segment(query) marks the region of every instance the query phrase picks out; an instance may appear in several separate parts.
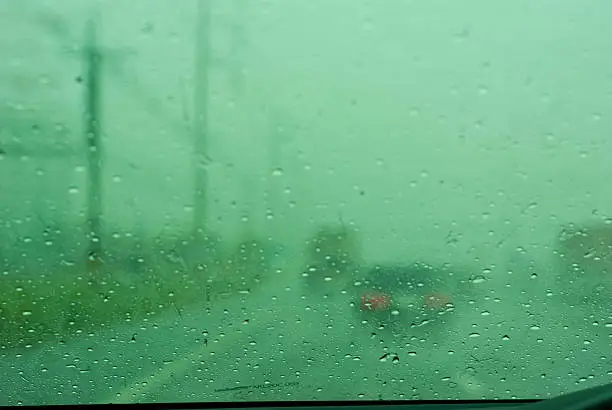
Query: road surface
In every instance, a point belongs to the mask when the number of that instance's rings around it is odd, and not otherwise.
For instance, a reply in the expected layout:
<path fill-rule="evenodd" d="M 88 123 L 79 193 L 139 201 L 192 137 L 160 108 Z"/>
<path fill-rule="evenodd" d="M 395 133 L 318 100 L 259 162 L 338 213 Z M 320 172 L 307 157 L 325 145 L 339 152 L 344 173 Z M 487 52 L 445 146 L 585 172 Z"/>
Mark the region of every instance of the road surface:
<path fill-rule="evenodd" d="M 17 349 L 0 352 L 2 381 L 0 388 L 0 405 L 202 401 L 279 400 L 500 398 L 546 396 L 610 381 L 609 328 L 603 320 L 595 324 L 588 317 L 589 329 L 568 325 L 570 312 L 559 310 L 551 312 L 551 304 L 532 305 L 515 309 L 502 299 L 487 298 L 462 311 L 457 322 L 446 337 L 433 341 L 414 332 L 401 336 L 368 330 L 357 320 L 347 295 L 340 292 L 327 299 L 305 292 L 293 275 L 285 275 L 252 292 L 221 301 L 212 306 L 194 306 L 179 316 L 175 310 L 141 323 L 128 323 L 91 334 L 83 334 L 63 344 L 53 343 L 27 349 Z"/>

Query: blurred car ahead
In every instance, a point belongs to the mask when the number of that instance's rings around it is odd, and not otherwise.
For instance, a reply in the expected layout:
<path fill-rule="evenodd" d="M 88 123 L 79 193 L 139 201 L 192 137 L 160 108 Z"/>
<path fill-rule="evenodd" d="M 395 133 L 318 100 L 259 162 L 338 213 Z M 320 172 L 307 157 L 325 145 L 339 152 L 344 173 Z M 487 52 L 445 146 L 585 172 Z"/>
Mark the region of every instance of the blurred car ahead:
<path fill-rule="evenodd" d="M 339 304 L 348 301 L 355 318 L 355 326 L 363 329 L 370 334 L 383 334 L 397 336 L 412 336 L 429 338 L 447 335 L 455 329 L 457 318 L 467 316 L 467 302 L 477 296 L 467 273 L 454 270 L 449 266 L 436 267 L 419 262 L 405 265 L 395 264 L 367 266 L 348 265 L 335 263 L 331 266 L 310 266 L 302 273 L 303 283 L 309 296 L 329 301 L 335 295 Z"/>
<path fill-rule="evenodd" d="M 443 333 L 453 324 L 457 304 L 464 296 L 457 293 L 460 288 L 456 286 L 452 271 L 447 268 L 435 268 L 425 263 L 414 263 L 409 265 L 375 265 L 361 273 L 362 279 L 355 282 L 357 291 L 355 304 L 360 323 L 373 332 L 384 331 L 399 335 L 431 336 Z"/>

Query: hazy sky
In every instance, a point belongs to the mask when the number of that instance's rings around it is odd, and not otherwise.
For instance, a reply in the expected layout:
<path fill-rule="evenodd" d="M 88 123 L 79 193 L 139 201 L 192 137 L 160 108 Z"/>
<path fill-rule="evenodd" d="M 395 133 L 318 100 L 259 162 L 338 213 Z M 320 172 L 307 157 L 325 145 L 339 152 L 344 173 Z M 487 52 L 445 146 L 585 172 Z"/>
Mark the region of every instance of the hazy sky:
<path fill-rule="evenodd" d="M 363 234 L 366 256 L 377 260 L 425 258 L 437 262 L 480 259 L 484 265 L 501 261 L 508 250 L 520 244 L 535 252 L 544 251 L 561 224 L 612 216 L 610 119 L 612 102 L 611 3 L 604 1 L 434 1 L 288 0 L 245 1 L 211 1 L 212 51 L 210 110 L 210 153 L 206 162 L 211 176 L 211 215 L 215 228 L 234 234 L 241 228 L 245 200 L 251 200 L 257 229 L 266 229 L 264 192 L 270 185 L 276 187 L 272 212 L 280 238 L 294 245 L 320 222 L 354 223 Z M 102 45 L 120 53 L 109 55 L 104 92 L 107 218 L 125 227 L 141 221 L 154 233 L 168 223 L 177 229 L 188 225 L 191 214 L 191 137 L 187 130 L 192 111 L 196 1 L 46 1 L 0 2 L 0 23 L 13 34 L 0 40 L 5 62 L 0 73 L 9 97 L 69 125 L 78 140 L 80 87 L 73 79 L 79 75 L 78 60 L 68 52 L 81 44 L 84 19 L 96 8 L 102 26 Z M 54 15 L 63 18 L 73 41 L 57 41 L 40 19 Z M 244 86 L 240 93 L 231 88 L 227 78 L 238 67 L 244 69 Z M 232 49 L 230 38 L 242 31 L 244 44 Z M 70 172 L 72 185 L 82 183 L 82 176 Z M 50 84 L 30 85 L 45 74 Z M 450 247 L 446 240 L 450 232 L 459 241 Z M 275 153 L 271 137 L 283 142 Z M 282 154 L 281 165 L 269 159 Z"/>

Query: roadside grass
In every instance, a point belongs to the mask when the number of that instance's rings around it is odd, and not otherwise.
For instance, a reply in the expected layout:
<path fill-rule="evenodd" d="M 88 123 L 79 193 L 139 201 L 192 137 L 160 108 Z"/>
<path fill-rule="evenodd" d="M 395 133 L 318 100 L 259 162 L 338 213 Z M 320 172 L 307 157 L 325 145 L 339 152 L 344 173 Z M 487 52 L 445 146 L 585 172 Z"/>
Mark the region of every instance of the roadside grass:
<path fill-rule="evenodd" d="M 233 255 L 220 262 L 201 270 L 195 269 L 178 269 L 170 264 L 160 264 L 139 268 L 137 273 L 123 264 L 103 265 L 92 270 L 63 267 L 52 274 L 13 277 L 9 275 L 0 276 L 0 349 L 20 347 L 31 347 L 52 340 L 59 341 L 68 339 L 82 333 L 92 333 L 101 328 L 109 327 L 115 324 L 151 318 L 169 310 L 175 310 L 180 315 L 184 309 L 197 304 L 212 304 L 217 300 L 235 295 L 241 291 L 248 291 L 261 284 L 267 268 L 258 263 Z"/>

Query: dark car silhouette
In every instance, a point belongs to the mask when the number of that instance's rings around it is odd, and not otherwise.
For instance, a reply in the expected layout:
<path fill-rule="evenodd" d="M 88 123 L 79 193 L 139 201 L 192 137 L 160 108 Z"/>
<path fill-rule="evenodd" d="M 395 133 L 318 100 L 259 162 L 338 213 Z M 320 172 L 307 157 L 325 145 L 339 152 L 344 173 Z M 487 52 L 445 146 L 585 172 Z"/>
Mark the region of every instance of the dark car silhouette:
<path fill-rule="evenodd" d="M 452 270 L 446 267 L 439 268 L 423 263 L 414 263 L 405 265 L 376 265 L 363 271 L 361 279 L 356 281 L 357 288 L 355 305 L 357 309 L 361 324 L 375 331 L 387 331 L 399 334 L 411 333 L 417 335 L 422 335 L 427 333 L 443 331 L 452 321 L 457 301 L 462 299 L 464 295 L 457 295 L 458 286 L 452 286 L 456 281 Z"/>
<path fill-rule="evenodd" d="M 332 260 L 329 264 L 308 266 L 302 274 L 304 288 L 313 299 L 330 300 L 336 295 L 341 304 L 346 300 L 339 295 L 347 295 L 355 318 L 355 326 L 362 328 L 368 333 L 392 335 L 413 335 L 419 337 L 430 337 L 446 334 L 452 330 L 455 323 L 456 316 L 464 311 L 468 300 L 475 296 L 468 271 L 455 269 L 449 265 L 435 266 L 420 262 L 409 264 L 384 264 L 360 266 L 352 264 L 343 264 Z"/>

